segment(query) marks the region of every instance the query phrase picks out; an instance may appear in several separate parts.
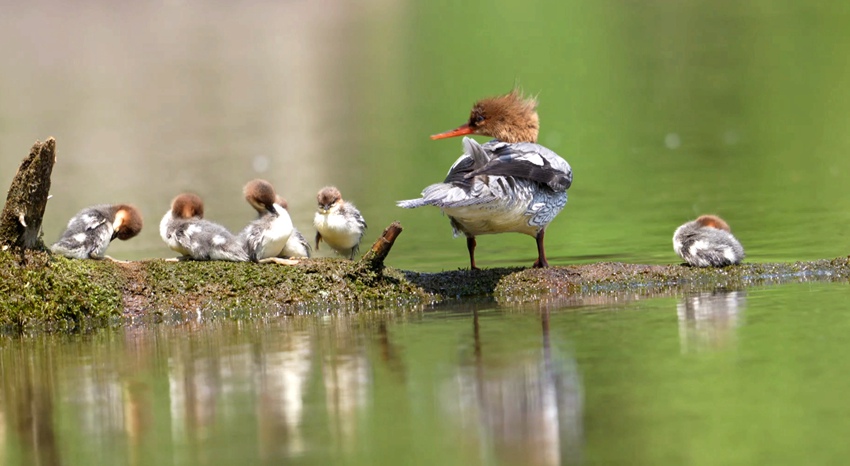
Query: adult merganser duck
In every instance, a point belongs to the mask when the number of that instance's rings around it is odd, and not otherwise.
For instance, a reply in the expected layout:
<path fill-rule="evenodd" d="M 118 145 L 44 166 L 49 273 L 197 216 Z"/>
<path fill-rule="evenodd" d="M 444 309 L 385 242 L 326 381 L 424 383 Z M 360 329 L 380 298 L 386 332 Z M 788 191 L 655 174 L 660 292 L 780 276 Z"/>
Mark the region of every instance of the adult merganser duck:
<path fill-rule="evenodd" d="M 421 198 L 397 202 L 400 207 L 409 208 L 431 205 L 439 207 L 450 219 L 456 237 L 462 233 L 466 236 L 471 269 L 477 269 L 474 256 L 477 235 L 511 232 L 525 233 L 536 238 L 538 255 L 533 267 L 548 267 L 544 247 L 545 228 L 565 206 L 572 177 L 571 167 L 565 160 L 552 151 L 536 143 L 539 129 L 536 99 L 523 97 L 517 89 L 507 94 L 481 100 L 474 104 L 468 122 L 454 130 L 430 136 L 437 139 L 473 134 L 485 135 L 497 138 L 482 145 L 466 136 L 463 140 L 464 154 L 452 165 L 444 182 L 431 185 L 424 189 Z"/>
<path fill-rule="evenodd" d="M 365 220 L 354 205 L 343 200 L 339 191 L 336 187 L 330 186 L 321 189 L 317 196 L 318 210 L 314 217 L 314 225 L 317 231 L 316 238 L 316 250 L 320 249 L 318 244 L 323 240 L 338 253 L 352 260 L 358 251 L 360 242 L 367 226 Z"/>
<path fill-rule="evenodd" d="M 163 217 L 160 224 L 160 233 L 162 238 L 170 248 L 184 256 L 178 259 L 237 261 L 247 261 L 249 257 L 244 245 L 241 241 L 223 226 L 203 219 L 204 209 L 202 200 L 199 196 L 189 193 L 183 193 L 174 198 L 171 204 L 171 208 Z"/>
<path fill-rule="evenodd" d="M 108 205 L 104 204 L 89 207 L 82 210 L 70 219 L 65 230 L 58 241 L 50 247 L 52 252 L 71 258 L 86 259 L 110 259 L 105 252 L 111 241 L 116 238 L 123 240 L 127 240 L 136 236 L 142 230 L 143 222 L 141 214 L 134 206 L 126 204 Z"/>
<path fill-rule="evenodd" d="M 309 242 L 300 232 L 294 226 L 292 234 L 279 255 L 279 257 L 290 258 L 310 258 L 312 249 Z M 276 202 L 288 211 L 288 204 L 285 198 L 277 195 Z"/>
<path fill-rule="evenodd" d="M 250 260 L 257 262 L 276 257 L 280 254 L 293 232 L 293 225 L 287 210 L 277 202 L 278 197 L 272 185 L 265 180 L 257 179 L 246 184 L 243 190 L 245 198 L 258 213 L 260 217 L 253 221 L 240 232 L 239 237 L 245 244 Z"/>
<path fill-rule="evenodd" d="M 720 267 L 740 263 L 745 255 L 743 247 L 737 239 L 733 236 L 727 223 L 719 217 L 712 215 L 703 215 L 693 221 L 684 224 L 677 228 L 673 237 L 673 246 L 676 253 L 691 266 L 702 267 Z"/>

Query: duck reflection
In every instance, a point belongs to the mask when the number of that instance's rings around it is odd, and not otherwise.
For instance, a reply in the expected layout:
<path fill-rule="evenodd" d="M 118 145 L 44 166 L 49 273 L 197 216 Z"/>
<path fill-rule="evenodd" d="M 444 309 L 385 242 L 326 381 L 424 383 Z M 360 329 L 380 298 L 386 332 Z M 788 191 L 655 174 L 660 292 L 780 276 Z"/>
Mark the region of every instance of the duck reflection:
<path fill-rule="evenodd" d="M 176 444 L 186 444 L 196 447 L 209 437 L 213 430 L 216 419 L 216 402 L 221 391 L 221 377 L 215 359 L 208 357 L 195 357 L 191 355 L 179 354 L 169 360 L 169 390 L 172 436 Z M 205 461 L 209 459 L 201 448 L 191 448 L 183 453 L 192 455 L 191 461 Z M 190 458 L 180 458 L 188 461 Z"/>
<path fill-rule="evenodd" d="M 261 442 L 260 455 L 266 460 L 301 454 L 316 446 L 304 434 L 304 421 L 306 417 L 321 415 L 316 411 L 310 411 L 309 406 L 314 410 L 320 409 L 316 399 L 309 399 L 314 392 L 320 396 L 321 392 L 309 387 L 309 381 L 316 379 L 317 372 L 321 372 L 321 379 L 324 390 L 324 411 L 328 416 L 329 430 L 337 445 L 344 449 L 353 449 L 357 440 L 357 420 L 365 401 L 370 380 L 370 370 L 362 341 L 357 337 L 361 332 L 352 327 L 351 319 L 329 318 L 324 325 L 312 326 L 310 332 L 294 333 L 275 352 L 266 346 L 258 352 L 259 375 L 257 412 Z M 268 345 L 281 345 L 276 342 Z"/>
<path fill-rule="evenodd" d="M 335 445 L 343 451 L 354 450 L 358 439 L 358 422 L 371 385 L 371 367 L 367 357 L 367 340 L 352 318 L 327 318 L 318 326 L 313 318 L 293 322 L 285 331 L 285 338 L 262 338 L 268 329 L 261 326 L 243 329 L 248 337 L 226 346 L 209 345 L 203 338 L 175 351 L 169 362 L 169 397 L 171 405 L 172 436 L 176 444 L 190 445 L 188 457 L 176 459 L 197 462 L 211 461 L 209 443 L 216 438 L 218 428 L 225 423 L 241 423 L 253 418 L 257 426 L 257 453 L 260 460 L 267 462 L 299 455 L 317 448 L 316 441 L 305 434 L 305 420 L 310 418 L 327 419 L 329 432 Z M 233 406 L 250 406 L 248 410 L 237 409 Z"/>
<path fill-rule="evenodd" d="M 496 345 L 482 339 L 478 311 L 473 311 L 473 358 L 470 365 L 461 369 L 458 378 L 460 420 L 466 431 L 477 431 L 480 448 L 491 450 L 503 462 L 512 464 L 543 465 L 576 464 L 581 461 L 582 424 L 582 399 L 581 382 L 574 359 L 553 356 L 549 330 L 549 313 L 545 309 L 541 315 L 541 346 L 539 350 L 518 354 L 508 361 L 488 357 L 488 348 Z"/>
<path fill-rule="evenodd" d="M 328 328 L 331 334 L 328 340 L 328 347 L 323 352 L 322 370 L 325 393 L 325 404 L 329 420 L 330 433 L 336 444 L 345 452 L 350 452 L 355 449 L 358 438 L 358 417 L 365 405 L 371 381 L 371 368 L 365 352 L 365 343 L 362 338 L 362 330 L 353 326 L 352 319 L 332 319 Z"/>
<path fill-rule="evenodd" d="M 746 305 L 746 295 L 744 291 L 716 291 L 714 292 L 700 292 L 683 296 L 677 305 L 677 313 L 679 325 L 680 342 L 682 352 L 713 350 L 729 347 L 736 343 L 736 329 L 741 318 L 741 314 Z"/>
<path fill-rule="evenodd" d="M 257 362 L 258 386 L 258 398 L 256 406 L 260 439 L 260 454 L 265 460 L 287 454 L 299 454 L 304 452 L 306 445 L 301 427 L 303 417 L 307 382 L 310 371 L 313 346 L 309 335 L 305 333 L 293 333 L 286 341 L 284 346 L 276 351 L 271 351 L 267 348 L 261 352 Z"/>

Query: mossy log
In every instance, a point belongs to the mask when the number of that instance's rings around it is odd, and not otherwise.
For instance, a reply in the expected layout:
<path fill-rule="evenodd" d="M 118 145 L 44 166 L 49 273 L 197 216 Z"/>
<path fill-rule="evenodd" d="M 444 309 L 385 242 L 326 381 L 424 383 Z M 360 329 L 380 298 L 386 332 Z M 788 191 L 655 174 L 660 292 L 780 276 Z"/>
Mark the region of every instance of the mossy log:
<path fill-rule="evenodd" d="M 44 250 L 40 237 L 41 221 L 48 195 L 55 156 L 55 142 L 52 138 L 35 144 L 13 180 L 0 224 L 0 329 L 76 330 L 107 325 L 221 317 L 328 312 L 350 312 L 379 309 L 395 312 L 445 300 L 482 295 L 503 303 L 567 303 L 582 297 L 603 297 L 627 292 L 633 295 L 654 295 L 696 290 L 733 290 L 762 284 L 817 280 L 847 280 L 850 275 L 849 258 L 785 264 L 747 264 L 717 269 L 701 269 L 680 265 L 655 266 L 617 263 L 605 263 L 536 269 L 506 268 L 425 273 L 384 268 L 384 261 L 402 229 L 397 222 L 387 228 L 361 260 L 313 259 L 294 265 L 218 262 L 167 262 L 161 259 L 124 263 L 102 260 L 74 260 L 54 255 Z"/>
<path fill-rule="evenodd" d="M 421 309 L 423 305 L 459 298 L 485 296 L 501 303 L 557 303 L 622 294 L 650 296 L 701 290 L 735 290 L 758 285 L 818 280 L 845 281 L 850 277 L 850 262 L 847 257 L 809 262 L 758 264 L 747 264 L 717 269 L 702 269 L 679 265 L 654 266 L 618 263 L 602 263 L 538 269 L 506 268 L 423 273 L 386 268 L 378 272 L 360 262 L 337 259 L 312 259 L 293 266 L 268 264 L 217 262 L 169 262 L 159 259 L 127 263 L 68 259 L 40 251 L 26 251 L 26 265 L 21 265 L 20 258 L 8 252 L 0 252 L 0 328 L 66 330 L 116 324 L 130 324 L 203 319 L 314 313 L 343 313 L 380 310 L 391 312 Z"/>

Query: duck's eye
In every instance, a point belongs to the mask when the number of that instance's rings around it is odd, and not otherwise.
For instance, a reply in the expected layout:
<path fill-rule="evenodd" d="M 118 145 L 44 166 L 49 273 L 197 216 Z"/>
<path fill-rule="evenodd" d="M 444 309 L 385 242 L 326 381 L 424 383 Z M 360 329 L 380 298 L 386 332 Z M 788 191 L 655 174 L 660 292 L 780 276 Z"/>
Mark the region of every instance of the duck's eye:
<path fill-rule="evenodd" d="M 470 126 L 477 126 L 481 125 L 484 121 L 485 119 L 483 115 L 479 114 L 473 114 L 470 118 Z"/>

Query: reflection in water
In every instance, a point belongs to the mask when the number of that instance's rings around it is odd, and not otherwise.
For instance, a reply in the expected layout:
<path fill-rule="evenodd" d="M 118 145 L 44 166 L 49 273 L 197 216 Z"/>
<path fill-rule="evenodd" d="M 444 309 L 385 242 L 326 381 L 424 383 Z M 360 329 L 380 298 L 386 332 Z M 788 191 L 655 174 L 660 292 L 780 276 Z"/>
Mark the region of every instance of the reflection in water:
<path fill-rule="evenodd" d="M 335 334 L 328 341 L 330 348 L 324 351 L 325 356 L 322 362 L 322 371 L 326 398 L 325 400 L 331 436 L 337 446 L 344 452 L 354 451 L 358 439 L 357 430 L 358 415 L 365 404 L 368 388 L 371 385 L 369 363 L 364 352 L 363 341 L 359 338 L 360 332 L 351 326 L 350 319 L 333 319 L 331 329 Z"/>
<path fill-rule="evenodd" d="M 407 455 L 425 441 L 451 442 L 472 462 L 487 462 L 492 458 L 511 464 L 565 464 L 580 459 L 582 408 L 581 386 L 574 360 L 561 358 L 550 340 L 548 311 L 543 310 L 540 322 L 530 316 L 531 345 L 519 345 L 486 335 L 504 323 L 499 318 L 480 324 L 478 312 L 473 313 L 473 339 L 468 337 L 466 312 L 434 326 L 393 322 L 393 318 L 365 316 L 293 319 L 272 324 L 210 323 L 172 328 L 134 328 L 105 331 L 92 341 L 68 343 L 50 359 L 22 348 L 2 349 L 0 404 L 0 427 L 14 432 L 0 436 L 0 458 L 9 463 L 57 464 L 61 462 L 148 464 L 174 463 L 211 464 L 232 459 L 230 454 L 249 464 L 272 463 L 299 457 L 322 465 L 363 456 L 363 464 L 373 464 L 390 444 L 394 454 Z M 444 353 L 448 360 L 432 359 L 441 344 L 431 340 L 454 327 L 474 349 L 458 369 L 454 347 Z M 429 386 L 452 387 L 449 396 L 428 390 Z M 448 405 L 438 416 L 422 415 L 439 405 Z M 413 344 L 422 330 L 429 346 Z M 83 343 L 94 347 L 91 353 L 80 353 Z"/>
<path fill-rule="evenodd" d="M 96 438 L 105 438 L 111 433 L 123 431 L 124 425 L 123 389 L 116 373 L 105 370 L 92 363 L 84 365 L 77 369 L 79 378 L 72 388 L 71 397 L 77 403 L 87 408 L 81 409 L 78 419 L 81 428 L 96 435 Z"/>
<path fill-rule="evenodd" d="M 304 437 L 300 428 L 303 420 L 305 391 L 311 364 L 312 347 L 309 335 L 299 333 L 292 335 L 288 338 L 284 349 L 260 355 L 256 370 L 259 378 L 258 397 L 256 406 L 260 439 L 260 456 L 265 459 L 303 453 L 306 447 Z"/>
<path fill-rule="evenodd" d="M 745 291 L 716 291 L 714 292 L 699 292 L 682 297 L 677 306 L 680 339 L 682 352 L 718 349 L 734 345 L 736 341 L 736 329 L 739 323 L 740 314 L 746 305 Z"/>
<path fill-rule="evenodd" d="M 457 379 L 459 394 L 458 399 L 460 418 L 465 430 L 478 432 L 483 458 L 495 453 L 499 460 L 511 464 L 544 465 L 575 464 L 581 461 L 582 417 L 582 398 L 580 377 L 574 360 L 566 361 L 552 357 L 549 328 L 549 312 L 541 312 L 542 348 L 518 355 L 507 362 L 487 358 L 488 342 L 482 341 L 478 311 L 473 312 L 473 345 L 474 359 L 469 366 L 460 369 Z"/>
<path fill-rule="evenodd" d="M 0 396 L 0 464 L 8 464 L 7 455 L 7 451 L 9 447 L 7 439 L 6 424 L 6 419 L 4 406 L 5 404 L 3 400 L 2 396 Z"/>
<path fill-rule="evenodd" d="M 312 439 L 305 432 L 305 420 L 310 416 L 326 413 L 329 433 L 334 445 L 344 452 L 353 450 L 357 441 L 358 418 L 364 405 L 371 382 L 369 364 L 359 329 L 351 327 L 351 319 L 331 319 L 309 332 L 287 330 L 280 339 L 265 340 L 255 335 L 247 335 L 248 340 L 258 340 L 251 344 L 238 344 L 206 351 L 180 345 L 172 352 L 168 366 L 170 418 L 173 444 L 188 446 L 177 450 L 175 454 L 190 455 L 177 460 L 192 462 L 206 462 L 212 460 L 222 423 L 233 424 L 245 421 L 256 425 L 258 459 L 265 461 L 301 455 L 316 447 L 317 439 Z M 315 396 L 310 407 L 309 381 L 318 377 L 324 388 L 323 410 L 317 410 Z M 262 327 L 248 332 L 262 331 Z"/>
<path fill-rule="evenodd" d="M 394 316 L 367 313 L 328 317 L 291 317 L 98 331 L 86 336 L 46 335 L 0 340 L 0 464 L 377 464 L 571 464 L 585 461 L 603 464 L 661 464 L 715 459 L 732 438 L 745 438 L 755 424 L 782 443 L 739 442 L 736 457 L 808 458 L 812 451 L 833 458 L 847 456 L 840 445 L 844 416 L 816 416 L 840 408 L 847 384 L 841 337 L 849 327 L 839 314 L 816 311 L 840 307 L 846 300 L 847 284 L 791 286 L 775 300 L 753 299 L 783 288 L 742 292 L 688 294 L 679 305 L 681 335 L 670 332 L 670 299 L 585 310 L 528 309 L 445 309 Z M 758 337 L 747 340 L 745 363 L 727 350 L 694 359 L 674 350 L 681 343 L 683 352 L 734 346 L 745 304 L 748 319 L 759 319 Z M 800 295 L 799 290 L 812 288 L 816 293 Z M 772 338 L 790 331 L 793 338 Z"/>
<path fill-rule="evenodd" d="M 195 446 L 201 443 L 212 429 L 215 419 L 216 399 L 219 393 L 219 380 L 212 360 L 208 358 L 198 359 L 178 355 L 169 361 L 169 387 L 172 437 L 175 444 Z M 203 449 L 197 448 L 189 448 L 186 452 L 201 453 Z M 194 460 L 200 459 L 195 456 Z"/>
<path fill-rule="evenodd" d="M 44 369 L 52 362 L 39 348 L 29 347 L 15 353 L 15 357 L 3 359 L 0 365 L 0 374 L 2 378 L 2 392 L 0 408 L 0 434 L 4 434 L 0 444 L 0 459 L 6 465 L 5 456 L 11 453 L 6 447 L 5 426 L 7 422 L 21 445 L 20 459 L 22 464 L 56 465 L 61 463 L 54 423 L 54 383 L 51 372 Z"/>

